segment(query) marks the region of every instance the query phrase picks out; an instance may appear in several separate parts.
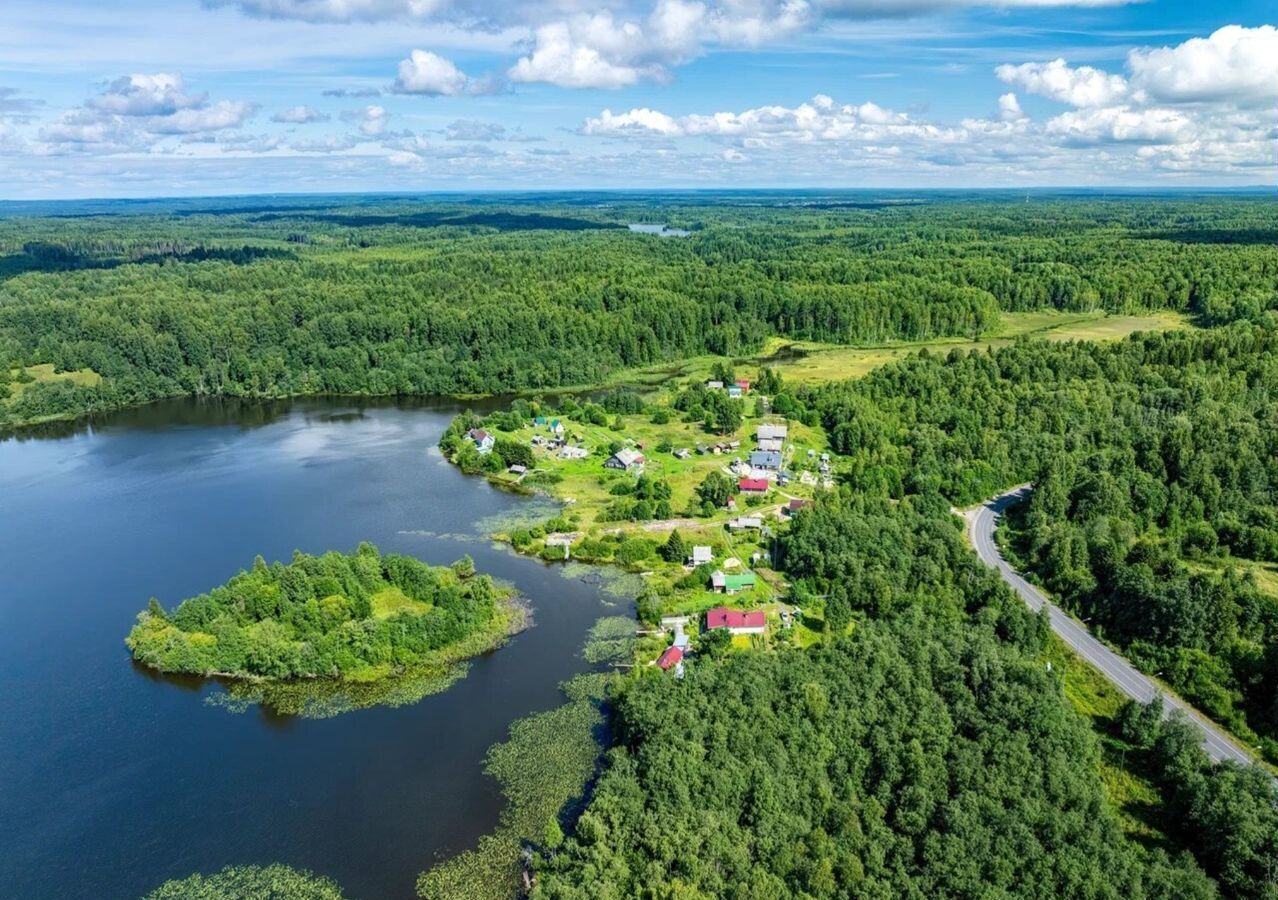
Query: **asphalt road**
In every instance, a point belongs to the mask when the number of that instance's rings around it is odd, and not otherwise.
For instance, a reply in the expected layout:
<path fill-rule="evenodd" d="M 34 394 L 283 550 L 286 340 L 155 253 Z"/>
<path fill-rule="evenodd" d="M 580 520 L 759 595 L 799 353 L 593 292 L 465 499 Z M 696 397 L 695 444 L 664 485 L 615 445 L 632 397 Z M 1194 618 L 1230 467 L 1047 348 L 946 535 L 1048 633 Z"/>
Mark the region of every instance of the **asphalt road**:
<path fill-rule="evenodd" d="M 1021 486 L 998 496 L 973 510 L 965 511 L 970 539 L 978 555 L 985 564 L 995 569 L 1035 612 L 1046 606 L 1053 631 L 1080 656 L 1096 668 L 1127 696 L 1145 704 L 1161 693 L 1166 714 L 1179 709 L 1202 734 L 1204 749 L 1214 761 L 1229 760 L 1244 764 L 1251 763 L 1254 758 L 1220 729 L 1183 701 L 1162 691 L 1128 662 L 1091 635 L 1085 626 L 1051 603 L 1040 590 L 1028 582 L 1007 563 L 993 537 L 997 520 L 1005 509 L 1026 497 L 1031 490 L 1030 486 Z"/>

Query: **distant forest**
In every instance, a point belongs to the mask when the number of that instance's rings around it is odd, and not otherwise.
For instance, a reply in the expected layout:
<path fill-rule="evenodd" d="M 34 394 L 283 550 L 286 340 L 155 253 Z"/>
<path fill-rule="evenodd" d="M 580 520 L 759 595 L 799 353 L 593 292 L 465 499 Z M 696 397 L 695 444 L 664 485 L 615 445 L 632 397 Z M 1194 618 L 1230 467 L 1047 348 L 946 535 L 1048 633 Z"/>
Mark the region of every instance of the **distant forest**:
<path fill-rule="evenodd" d="M 805 203 L 764 194 L 753 202 L 573 203 L 474 204 L 395 200 L 366 203 L 178 206 L 78 216 L 0 218 L 0 399 L 0 425 L 71 416 L 175 395 L 261 397 L 322 393 L 397 395 L 483 393 L 595 383 L 620 369 L 703 354 L 732 355 L 757 350 L 769 335 L 858 344 L 977 335 L 993 327 L 1001 310 L 1178 310 L 1211 324 L 1259 318 L 1276 302 L 1278 229 L 1267 197 L 986 200 L 933 198 L 912 204 L 852 200 Z M 28 379 L 23 367 L 51 363 L 56 372 L 90 370 L 102 380 Z M 685 239 L 630 233 L 627 223 L 657 220 L 688 229 Z"/>

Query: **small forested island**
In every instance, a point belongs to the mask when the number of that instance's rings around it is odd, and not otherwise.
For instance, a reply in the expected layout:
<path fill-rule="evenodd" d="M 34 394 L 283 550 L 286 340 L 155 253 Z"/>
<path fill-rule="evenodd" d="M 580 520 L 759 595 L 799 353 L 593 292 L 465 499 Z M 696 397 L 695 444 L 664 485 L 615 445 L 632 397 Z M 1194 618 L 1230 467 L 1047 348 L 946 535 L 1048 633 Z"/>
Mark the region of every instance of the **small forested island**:
<path fill-rule="evenodd" d="M 363 542 L 352 555 L 330 552 L 318 557 L 296 552 L 290 563 L 267 564 L 261 556 L 223 586 L 186 600 L 169 613 L 153 598 L 125 640 L 137 661 L 158 671 L 255 680 L 322 678 L 366 682 L 387 678 L 419 666 L 447 664 L 489 650 L 526 624 L 526 614 L 516 602 L 514 592 L 497 587 L 489 576 L 477 575 L 468 557 L 448 567 L 432 567 L 406 555 L 382 554 L 373 544 Z"/>

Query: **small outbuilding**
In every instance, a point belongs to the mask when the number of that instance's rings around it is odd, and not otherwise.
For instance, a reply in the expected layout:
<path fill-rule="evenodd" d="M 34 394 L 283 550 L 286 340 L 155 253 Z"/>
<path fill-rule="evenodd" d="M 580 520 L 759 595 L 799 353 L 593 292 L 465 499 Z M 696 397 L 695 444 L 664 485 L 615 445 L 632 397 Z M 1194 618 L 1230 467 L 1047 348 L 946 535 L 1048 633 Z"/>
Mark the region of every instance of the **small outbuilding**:
<path fill-rule="evenodd" d="M 705 546 L 697 545 L 693 547 L 692 552 L 688 560 L 688 564 L 694 567 L 709 563 L 713 558 L 713 552 L 711 546 Z"/>
<path fill-rule="evenodd" d="M 784 509 L 786 516 L 792 516 L 800 510 L 812 505 L 812 501 L 807 499 L 792 498 Z"/>
<path fill-rule="evenodd" d="M 744 591 L 752 589 L 757 585 L 757 578 L 754 573 L 748 571 L 740 573 L 726 574 L 720 570 L 716 570 L 711 577 L 711 587 L 714 592 L 732 595 Z"/>

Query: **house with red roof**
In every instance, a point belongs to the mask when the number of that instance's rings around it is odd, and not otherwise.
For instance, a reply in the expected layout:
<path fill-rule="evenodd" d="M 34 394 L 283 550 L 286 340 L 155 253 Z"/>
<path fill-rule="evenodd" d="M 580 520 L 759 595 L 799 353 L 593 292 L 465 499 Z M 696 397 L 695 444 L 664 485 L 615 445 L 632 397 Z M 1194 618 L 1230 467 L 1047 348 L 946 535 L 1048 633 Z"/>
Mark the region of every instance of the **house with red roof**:
<path fill-rule="evenodd" d="M 664 671 L 668 671 L 682 662 L 683 656 L 683 649 L 677 646 L 669 646 L 657 661 L 657 665 Z"/>
<path fill-rule="evenodd" d="M 766 617 L 762 611 L 748 611 L 734 610 L 723 607 L 718 607 L 706 611 L 706 627 L 708 631 L 718 628 L 726 628 L 730 634 L 763 634 L 766 629 Z"/>
<path fill-rule="evenodd" d="M 788 516 L 792 516 L 799 511 L 812 505 L 812 501 L 808 499 L 792 498 L 784 509 L 784 513 Z"/>
<path fill-rule="evenodd" d="M 480 454 L 486 454 L 492 450 L 494 446 L 494 437 L 484 429 L 472 429 L 468 431 L 468 437 L 474 444 Z"/>
<path fill-rule="evenodd" d="M 765 493 L 769 490 L 770 484 L 767 478 L 756 478 L 744 477 L 739 480 L 738 488 L 741 492 Z"/>

